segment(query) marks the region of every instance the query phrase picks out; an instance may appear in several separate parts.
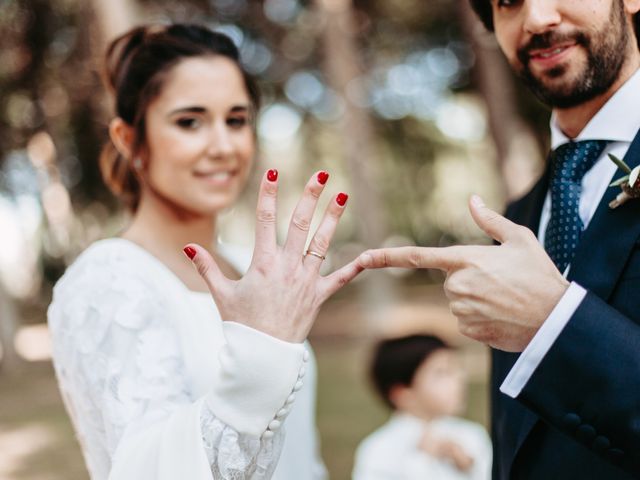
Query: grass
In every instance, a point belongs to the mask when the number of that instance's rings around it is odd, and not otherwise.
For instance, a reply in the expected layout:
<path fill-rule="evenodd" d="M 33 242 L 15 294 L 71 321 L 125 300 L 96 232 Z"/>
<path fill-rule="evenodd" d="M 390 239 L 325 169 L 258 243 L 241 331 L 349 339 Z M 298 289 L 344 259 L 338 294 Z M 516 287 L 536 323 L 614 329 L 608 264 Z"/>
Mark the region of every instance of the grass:
<path fill-rule="evenodd" d="M 6 376 L 0 377 L 0 478 L 10 480 L 80 480 L 88 477 L 73 431 L 59 396 L 52 368 L 49 363 L 26 364 L 19 374 L 11 377 Z"/>

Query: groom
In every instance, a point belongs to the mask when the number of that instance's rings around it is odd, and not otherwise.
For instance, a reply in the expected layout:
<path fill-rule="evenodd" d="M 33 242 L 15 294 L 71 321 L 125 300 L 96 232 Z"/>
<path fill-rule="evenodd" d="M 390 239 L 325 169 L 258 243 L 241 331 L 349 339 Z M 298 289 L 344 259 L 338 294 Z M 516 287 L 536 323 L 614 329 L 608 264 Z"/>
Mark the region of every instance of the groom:
<path fill-rule="evenodd" d="M 505 218 L 487 208 L 479 197 L 471 197 L 469 208 L 476 223 L 498 243 L 494 246 L 456 246 L 442 249 L 413 247 L 367 251 L 358 260 L 368 269 L 392 266 L 440 269 L 448 273 L 444 288 L 463 334 L 492 346 L 492 432 L 495 448 L 494 479 L 640 479 L 640 199 L 633 199 L 612 210 L 608 204 L 621 190 L 607 185 L 621 174 L 607 157 L 611 152 L 633 168 L 640 163 L 640 56 L 636 26 L 640 25 L 640 0 L 471 0 L 475 10 L 495 36 L 509 63 L 538 98 L 552 107 L 551 131 L 552 149 L 545 174 L 528 194 L 508 207 Z"/>

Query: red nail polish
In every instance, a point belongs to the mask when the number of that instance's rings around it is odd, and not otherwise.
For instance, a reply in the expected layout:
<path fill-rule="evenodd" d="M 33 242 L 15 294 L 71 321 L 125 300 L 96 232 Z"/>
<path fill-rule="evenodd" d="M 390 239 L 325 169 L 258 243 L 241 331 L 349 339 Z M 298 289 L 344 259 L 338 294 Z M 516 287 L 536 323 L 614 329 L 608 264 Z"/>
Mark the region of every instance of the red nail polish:
<path fill-rule="evenodd" d="M 324 171 L 322 171 L 317 174 L 317 180 L 321 185 L 325 185 L 329 177 L 329 176 L 328 172 Z"/>
<path fill-rule="evenodd" d="M 337 201 L 338 205 L 343 206 L 345 205 L 349 197 L 347 194 L 343 193 L 339 193 L 336 198 L 336 203 Z"/>
<path fill-rule="evenodd" d="M 184 252 L 190 260 L 193 260 L 197 253 L 195 249 L 189 246 L 183 248 L 183 250 Z"/>
<path fill-rule="evenodd" d="M 270 169 L 267 173 L 267 178 L 270 182 L 274 182 L 277 180 L 278 176 L 278 171 L 275 169 Z"/>

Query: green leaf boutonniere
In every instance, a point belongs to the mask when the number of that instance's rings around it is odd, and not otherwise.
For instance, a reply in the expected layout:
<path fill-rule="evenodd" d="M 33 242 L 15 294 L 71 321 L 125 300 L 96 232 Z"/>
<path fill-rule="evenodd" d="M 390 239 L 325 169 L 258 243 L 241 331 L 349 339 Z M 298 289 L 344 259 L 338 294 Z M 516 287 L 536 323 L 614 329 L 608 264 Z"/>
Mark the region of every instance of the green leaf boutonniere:
<path fill-rule="evenodd" d="M 622 191 L 614 200 L 609 203 L 609 207 L 613 209 L 623 204 L 628 200 L 632 198 L 640 198 L 640 165 L 632 169 L 622 160 L 609 153 L 609 157 L 626 175 L 616 180 L 609 185 L 611 187 L 621 186 Z"/>

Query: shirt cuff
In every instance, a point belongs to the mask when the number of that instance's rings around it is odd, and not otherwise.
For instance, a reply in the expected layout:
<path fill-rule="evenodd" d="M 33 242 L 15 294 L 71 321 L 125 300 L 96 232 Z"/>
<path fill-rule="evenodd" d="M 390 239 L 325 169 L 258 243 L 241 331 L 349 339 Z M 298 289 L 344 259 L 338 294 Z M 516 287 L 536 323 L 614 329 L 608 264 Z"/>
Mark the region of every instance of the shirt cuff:
<path fill-rule="evenodd" d="M 501 392 L 513 398 L 517 397 L 531 377 L 538 366 L 575 312 L 586 295 L 586 290 L 578 284 L 572 282 L 565 293 L 529 344 L 519 357 L 500 387 Z"/>
<path fill-rule="evenodd" d="M 216 417 L 240 433 L 256 436 L 261 436 L 269 427 L 277 413 L 293 400 L 292 392 L 299 390 L 303 384 L 301 379 L 304 374 L 304 365 L 309 355 L 303 343 L 286 342 L 241 324 L 228 321 L 222 323 L 226 343 L 219 354 L 219 366 L 215 372 L 212 389 L 207 396 L 206 403 Z"/>

